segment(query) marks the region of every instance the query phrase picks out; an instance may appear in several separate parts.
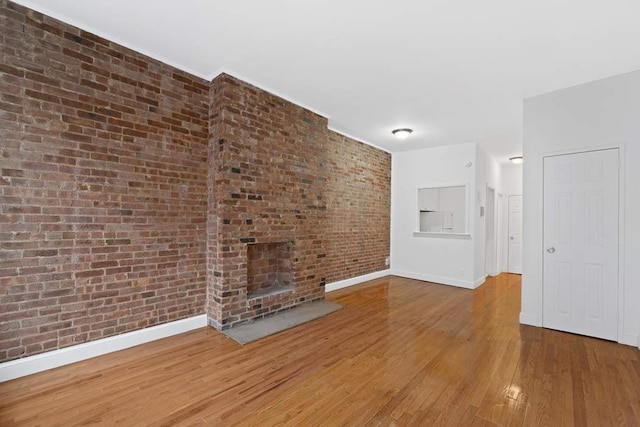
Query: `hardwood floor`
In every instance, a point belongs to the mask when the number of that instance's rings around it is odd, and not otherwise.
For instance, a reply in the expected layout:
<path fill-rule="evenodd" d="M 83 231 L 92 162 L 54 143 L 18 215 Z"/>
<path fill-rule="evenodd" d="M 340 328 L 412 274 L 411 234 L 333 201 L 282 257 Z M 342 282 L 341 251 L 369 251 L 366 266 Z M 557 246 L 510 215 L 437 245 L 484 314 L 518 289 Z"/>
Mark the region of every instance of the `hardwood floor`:
<path fill-rule="evenodd" d="M 389 277 L 328 294 L 327 299 L 343 304 L 346 308 L 310 323 L 242 347 L 213 329 L 206 328 L 42 373 L 0 384 L 0 425 L 79 425 L 86 424 L 157 425 L 350 425 L 532 425 L 640 425 L 640 352 L 635 348 L 590 338 L 519 325 L 520 276 L 503 274 L 474 291 L 394 277 Z"/>

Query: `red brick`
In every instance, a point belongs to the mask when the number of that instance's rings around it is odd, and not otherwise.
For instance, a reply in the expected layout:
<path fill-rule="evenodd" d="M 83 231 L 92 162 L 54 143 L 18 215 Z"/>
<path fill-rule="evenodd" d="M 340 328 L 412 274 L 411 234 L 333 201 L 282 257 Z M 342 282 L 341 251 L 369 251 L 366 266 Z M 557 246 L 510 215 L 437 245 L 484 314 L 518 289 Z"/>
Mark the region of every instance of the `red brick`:
<path fill-rule="evenodd" d="M 3 134 L 0 227 L 3 263 L 0 286 L 14 291 L 0 295 L 0 325 L 21 322 L 36 326 L 20 329 L 18 337 L 1 341 L 0 362 L 208 312 L 213 324 L 222 328 L 290 308 L 294 305 L 323 298 L 325 283 L 381 270 L 389 250 L 390 155 L 330 131 L 325 118 L 224 74 L 211 83 L 56 20 L 42 17 L 6 0 L 0 0 L 0 34 L 6 53 L 0 68 Z M 275 265 L 291 274 L 296 291 L 251 300 L 247 309 L 247 244 L 289 242 L 295 256 Z M 257 268 L 264 277 L 273 277 L 273 260 L 267 257 L 268 263 Z"/>
<path fill-rule="evenodd" d="M 18 344 L 11 342 L 0 361 L 116 334 L 88 312 L 93 297 L 103 304 L 112 294 L 104 288 L 114 282 L 124 283 L 110 303 L 119 311 L 133 293 L 145 292 L 135 286 L 135 281 L 158 276 L 154 251 L 141 252 L 139 248 L 155 243 L 174 244 L 177 259 L 197 255 L 199 261 L 164 273 L 158 287 L 173 293 L 186 282 L 193 291 L 187 300 L 172 299 L 166 309 L 157 311 L 150 307 L 141 312 L 150 325 L 166 322 L 168 309 L 181 313 L 181 318 L 203 313 L 206 289 L 204 256 L 205 244 L 207 182 L 208 94 L 202 91 L 207 82 L 137 53 L 51 19 L 47 25 L 28 18 L 28 9 L 0 0 L 0 20 L 7 23 L 16 22 L 25 30 L 19 39 L 12 35 L 12 25 L 1 25 L 0 32 L 8 48 L 0 70 L 3 74 L 0 97 L 16 126 L 25 129 L 24 133 L 9 131 L 15 128 L 4 121 L 2 171 L 8 182 L 0 186 L 2 208 L 1 232 L 11 232 L 12 241 L 2 240 L 3 259 L 2 280 L 11 286 L 20 286 L 30 290 L 16 302 L 11 302 L 18 294 L 0 294 L 0 322 L 42 322 L 42 331 L 20 331 L 30 339 Z M 89 325 L 94 334 L 77 334 L 65 324 L 48 319 L 46 314 L 57 308 L 74 307 L 74 323 Z M 89 238 L 88 233 L 101 233 L 122 216 L 106 216 L 106 203 L 115 212 L 127 212 L 140 226 L 123 226 L 109 238 Z M 105 133 L 107 117 L 120 120 L 127 129 L 135 130 L 135 136 L 162 135 L 156 142 L 146 138 L 126 146 L 121 128 L 111 127 Z M 151 163 L 158 170 L 155 186 L 145 186 L 144 194 L 134 194 L 126 185 L 127 181 L 148 182 Z M 107 253 L 122 254 L 124 259 L 135 259 L 143 268 L 133 274 L 130 266 L 118 266 L 118 260 L 105 260 Z M 64 62 L 65 76 L 59 81 L 52 70 L 42 66 L 48 56 Z M 163 122 L 163 118 L 177 120 L 176 126 L 196 130 L 190 135 L 151 124 Z M 123 91 L 109 76 L 126 76 L 133 84 Z M 182 80 L 150 78 L 149 68 L 168 76 L 179 74 Z M 175 95 L 170 102 L 159 95 L 167 88 Z M 124 325 L 125 330 L 136 330 L 138 319 Z M 48 286 L 43 292 L 30 292 L 43 283 Z M 20 189 L 41 191 L 36 197 Z M 137 169 L 119 162 L 128 158 Z M 103 153 L 101 157 L 90 158 L 89 152 Z M 188 174 L 166 174 L 172 171 L 186 170 Z M 42 32 L 46 33 L 47 45 L 41 44 Z M 197 272 L 185 279 L 186 270 Z M 134 206 L 125 206 L 130 195 Z M 156 105 L 156 112 L 149 111 L 149 105 Z M 47 139 L 47 144 L 40 144 L 40 136 Z M 120 291 L 128 297 L 119 299 Z M 127 64 L 118 60 L 127 57 Z"/>

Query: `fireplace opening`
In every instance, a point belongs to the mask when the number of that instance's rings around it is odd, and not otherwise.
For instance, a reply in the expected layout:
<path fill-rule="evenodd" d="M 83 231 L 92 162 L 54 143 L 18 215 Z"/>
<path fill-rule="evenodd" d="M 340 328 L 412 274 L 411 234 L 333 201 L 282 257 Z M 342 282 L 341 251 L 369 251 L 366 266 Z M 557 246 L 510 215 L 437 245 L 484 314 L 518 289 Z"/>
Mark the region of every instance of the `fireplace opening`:
<path fill-rule="evenodd" d="M 277 242 L 275 243 L 256 243 L 247 245 L 247 296 L 249 299 L 288 291 L 294 289 L 294 274 L 293 269 L 294 247 L 293 242 Z"/>

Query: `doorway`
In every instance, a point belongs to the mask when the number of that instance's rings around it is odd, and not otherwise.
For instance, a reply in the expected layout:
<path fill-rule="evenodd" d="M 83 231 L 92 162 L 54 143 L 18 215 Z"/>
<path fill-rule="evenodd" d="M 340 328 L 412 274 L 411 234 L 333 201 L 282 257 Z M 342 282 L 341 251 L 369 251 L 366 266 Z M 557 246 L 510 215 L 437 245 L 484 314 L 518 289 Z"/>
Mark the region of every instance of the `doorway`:
<path fill-rule="evenodd" d="M 487 275 L 492 276 L 496 276 L 498 273 L 497 263 L 496 226 L 495 204 L 496 194 L 495 189 L 487 186 L 486 193 L 485 244 L 485 270 Z"/>
<path fill-rule="evenodd" d="M 619 149 L 606 149 L 545 157 L 543 161 L 544 184 L 543 189 L 543 327 L 617 341 L 619 258 Z"/>
<path fill-rule="evenodd" d="M 508 272 L 515 274 L 522 274 L 522 195 L 510 195 L 508 199 L 508 233 L 509 237 L 508 246 Z"/>

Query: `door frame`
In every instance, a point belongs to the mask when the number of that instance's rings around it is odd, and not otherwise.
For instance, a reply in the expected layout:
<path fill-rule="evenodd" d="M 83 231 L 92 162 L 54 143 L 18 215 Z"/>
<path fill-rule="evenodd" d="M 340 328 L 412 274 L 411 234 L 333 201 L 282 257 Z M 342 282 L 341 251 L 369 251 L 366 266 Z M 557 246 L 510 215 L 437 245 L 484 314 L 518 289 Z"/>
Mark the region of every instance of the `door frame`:
<path fill-rule="evenodd" d="M 497 248 L 497 255 L 496 253 L 497 262 L 498 274 L 505 272 L 504 265 L 504 247 L 506 239 L 505 238 L 504 200 L 504 196 L 501 192 L 496 192 L 497 197 L 496 202 L 496 212 L 497 228 L 496 232 L 497 242 L 496 246 Z"/>
<path fill-rule="evenodd" d="M 499 273 L 499 269 L 497 260 L 498 256 L 497 219 L 497 214 L 496 210 L 497 202 L 497 190 L 486 183 L 485 204 L 485 245 L 484 249 L 485 257 L 485 276 L 496 277 Z M 489 241 L 487 238 L 487 231 L 489 226 L 491 226 L 493 233 L 492 238 L 491 253 L 488 253 L 487 248 Z M 489 203 L 489 193 L 493 191 L 493 199 L 491 205 Z M 491 217 L 489 217 L 489 212 L 491 212 Z"/>
<path fill-rule="evenodd" d="M 624 304 L 625 278 L 624 273 L 625 255 L 624 251 L 625 243 L 625 168 L 626 158 L 624 144 L 620 144 L 606 145 L 580 148 L 543 153 L 539 154 L 536 160 L 540 166 L 541 176 L 539 177 L 540 189 L 538 196 L 543 213 L 544 211 L 544 159 L 547 157 L 552 157 L 613 149 L 618 149 L 619 158 L 618 179 L 618 277 L 618 299 L 617 342 L 629 343 L 629 341 L 636 341 L 635 335 L 624 338 Z M 539 326 L 543 326 L 544 298 L 543 300 L 544 278 L 544 215 L 540 215 L 540 233 L 538 239 L 538 265 L 540 274 L 539 299 L 540 303 L 538 312 Z M 637 338 L 638 344 L 640 347 L 640 338 Z"/>

